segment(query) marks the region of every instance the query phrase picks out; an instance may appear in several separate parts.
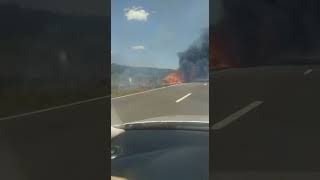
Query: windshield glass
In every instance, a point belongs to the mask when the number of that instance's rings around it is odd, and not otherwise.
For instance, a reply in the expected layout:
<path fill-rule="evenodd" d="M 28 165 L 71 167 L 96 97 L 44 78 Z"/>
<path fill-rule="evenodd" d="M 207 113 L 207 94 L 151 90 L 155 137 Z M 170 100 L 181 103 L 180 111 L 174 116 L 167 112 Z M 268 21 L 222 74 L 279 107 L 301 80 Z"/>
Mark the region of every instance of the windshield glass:
<path fill-rule="evenodd" d="M 118 1 L 112 1 L 112 22 L 111 31 L 112 39 L 111 44 L 112 48 L 111 53 L 111 83 L 112 125 L 141 121 L 204 121 L 208 122 L 209 109 L 209 13 L 209 0 L 184 0 L 162 1 L 137 0 L 131 1 L 126 0 Z M 163 117 L 159 119 L 151 119 L 149 118 Z"/>

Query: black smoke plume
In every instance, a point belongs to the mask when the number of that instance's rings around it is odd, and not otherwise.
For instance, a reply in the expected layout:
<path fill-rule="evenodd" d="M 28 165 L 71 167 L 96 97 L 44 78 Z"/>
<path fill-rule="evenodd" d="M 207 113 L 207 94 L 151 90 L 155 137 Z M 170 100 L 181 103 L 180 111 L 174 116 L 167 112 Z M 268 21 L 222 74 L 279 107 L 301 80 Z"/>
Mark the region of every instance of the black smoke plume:
<path fill-rule="evenodd" d="M 209 54 L 209 30 L 207 29 L 201 34 L 200 38 L 193 42 L 187 50 L 183 52 L 178 53 L 179 59 L 179 70 L 182 76 L 182 78 L 184 82 L 188 82 L 193 81 L 199 79 L 207 79 L 208 77 Z"/>
<path fill-rule="evenodd" d="M 218 36 L 225 45 L 218 44 L 217 46 L 223 46 L 223 51 L 228 52 L 226 55 L 236 62 L 240 62 L 241 66 L 269 65 L 280 64 L 320 63 L 320 59 L 320 6 L 320 1 L 316 0 L 244 0 L 240 1 L 228 0 L 222 0 L 222 7 L 223 11 L 213 13 L 215 17 L 220 12 L 219 17 L 223 17 L 220 21 L 215 23 L 215 36 Z"/>

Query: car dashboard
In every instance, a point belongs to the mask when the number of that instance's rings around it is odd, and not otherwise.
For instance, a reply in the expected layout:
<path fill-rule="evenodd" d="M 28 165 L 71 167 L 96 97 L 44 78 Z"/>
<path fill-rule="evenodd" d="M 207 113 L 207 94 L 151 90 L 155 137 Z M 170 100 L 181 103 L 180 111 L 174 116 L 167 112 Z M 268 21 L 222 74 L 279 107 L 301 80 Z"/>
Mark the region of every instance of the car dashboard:
<path fill-rule="evenodd" d="M 113 139 L 111 143 L 111 159 L 112 163 L 111 174 L 113 176 L 126 178 L 128 180 L 159 180 L 170 180 L 185 179 L 183 180 L 194 179 L 201 180 L 208 179 L 209 175 L 209 130 L 199 130 L 157 129 L 135 129 L 133 130 L 127 130 L 123 133 Z"/>

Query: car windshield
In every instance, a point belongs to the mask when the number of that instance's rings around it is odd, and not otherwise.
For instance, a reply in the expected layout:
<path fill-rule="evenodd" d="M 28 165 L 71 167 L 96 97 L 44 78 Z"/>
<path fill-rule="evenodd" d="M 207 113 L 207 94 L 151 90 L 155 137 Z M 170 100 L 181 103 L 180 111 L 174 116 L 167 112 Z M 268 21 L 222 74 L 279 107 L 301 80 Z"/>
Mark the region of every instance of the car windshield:
<path fill-rule="evenodd" d="M 165 1 L 133 0 L 135 1 L 123 0 L 121 1 L 112 1 L 111 48 L 111 87 L 112 105 L 111 109 L 112 117 L 111 124 L 116 125 L 140 121 L 209 121 L 209 18 L 209 0 L 191 0 L 183 1 L 179 0 Z"/>

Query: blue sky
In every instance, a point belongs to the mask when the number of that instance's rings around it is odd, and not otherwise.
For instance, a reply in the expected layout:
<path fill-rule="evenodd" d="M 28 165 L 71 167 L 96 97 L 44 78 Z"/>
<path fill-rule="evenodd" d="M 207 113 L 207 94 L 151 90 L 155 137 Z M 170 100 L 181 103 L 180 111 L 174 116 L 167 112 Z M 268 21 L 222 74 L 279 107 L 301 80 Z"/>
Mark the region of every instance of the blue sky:
<path fill-rule="evenodd" d="M 190 44 L 200 36 L 201 32 L 209 26 L 209 0 L 111 0 L 111 48 L 112 62 L 126 65 L 165 68 L 177 68 L 179 59 L 176 53 L 186 50 Z"/>

